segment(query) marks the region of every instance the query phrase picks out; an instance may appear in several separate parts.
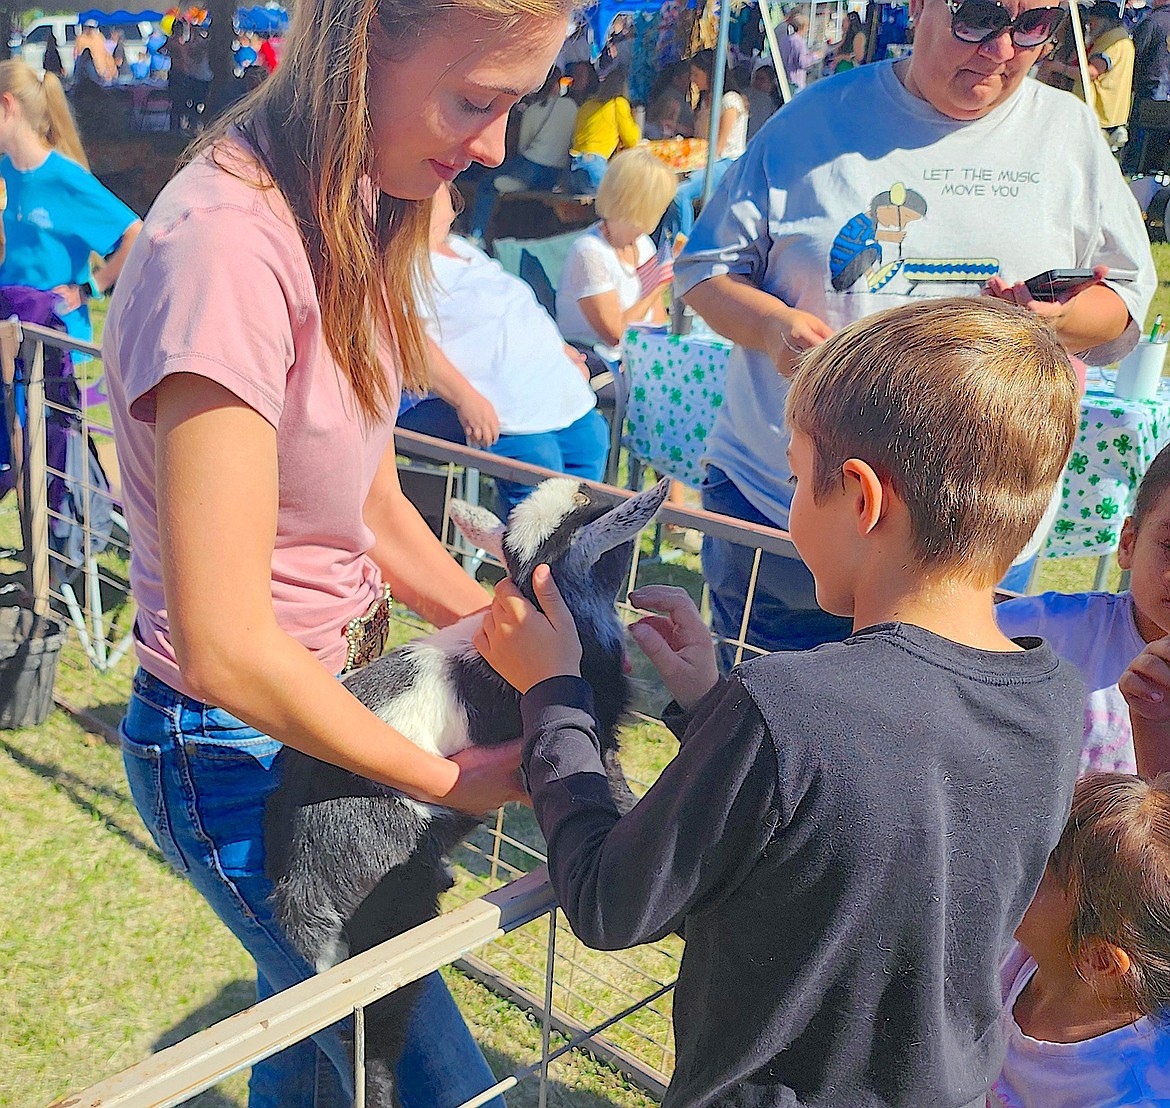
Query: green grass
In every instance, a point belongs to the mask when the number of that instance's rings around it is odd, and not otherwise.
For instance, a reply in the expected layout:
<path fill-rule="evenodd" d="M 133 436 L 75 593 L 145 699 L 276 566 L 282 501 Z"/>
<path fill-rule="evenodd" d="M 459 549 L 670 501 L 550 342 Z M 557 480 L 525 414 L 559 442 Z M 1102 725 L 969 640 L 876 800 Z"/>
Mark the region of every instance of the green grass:
<path fill-rule="evenodd" d="M 0 953 L 8 969 L 0 1006 L 0 1103 L 15 1105 L 37 1105 L 137 1062 L 152 1050 L 247 1004 L 252 993 L 250 959 L 186 882 L 169 870 L 150 841 L 128 796 L 117 750 L 88 734 L 58 711 L 40 728 L 0 735 L 0 896 L 6 908 L 0 920 Z M 244 1085 L 238 1080 L 226 1084 L 220 1104 L 241 1102 Z"/>
<path fill-rule="evenodd" d="M 127 793 L 118 752 L 59 711 L 40 729 L 0 733 L 0 895 L 6 908 L 0 921 L 0 954 L 9 970 L 0 1010 L 0 1105 L 37 1105 L 85 1086 L 252 1002 L 251 960 L 193 890 L 169 870 L 146 835 Z M 594 1023 L 676 975 L 681 941 L 612 955 L 584 950 L 562 925 L 558 936 L 557 1007 L 584 1023 Z M 539 1027 L 529 1016 L 453 970 L 448 979 L 497 1073 L 502 1076 L 538 1057 Z M 59 697 L 115 725 L 127 701 L 130 666 L 98 676 L 73 642 L 63 652 L 56 687 Z M 576 1053 L 554 1069 L 553 1105 L 646 1105 L 653 1103 L 608 1067 Z M 535 995 L 542 995 L 546 925 L 541 920 L 480 952 L 489 963 Z M 607 1032 L 609 1038 L 656 1069 L 670 1072 L 670 996 Z M 660 724 L 645 722 L 626 729 L 622 763 L 637 792 L 675 755 L 676 743 Z M 490 888 L 489 835 L 482 831 L 456 859 L 457 884 L 449 905 Z M 1039 588 L 1088 588 L 1095 562 L 1073 559 L 1043 562 Z M 698 558 L 683 553 L 673 563 L 644 565 L 640 579 L 680 584 L 699 595 Z M 541 852 L 544 844 L 530 812 L 518 808 L 507 813 L 507 835 Z M 246 1083 L 241 1075 L 199 1099 L 206 1106 L 243 1104 Z M 496 883 L 535 865 L 530 853 L 504 848 Z M 640 666 L 641 706 L 652 713 L 667 699 L 645 666 Z M 529 1082 L 508 1096 L 513 1105 L 535 1104 L 535 1083 Z M 10 536 L 13 514 L 0 508 L 0 545 Z M 396 639 L 410 638 L 418 628 L 396 624 Z M 115 560 L 108 570 L 126 572 Z"/>
<path fill-rule="evenodd" d="M 150 840 L 130 800 L 117 750 L 64 712 L 56 710 L 41 728 L 0 733 L 0 892 L 6 909 L 0 921 L 0 954 L 9 970 L 0 1011 L 0 1105 L 38 1105 L 90 1084 L 252 1003 L 254 992 L 252 960 L 188 884 L 172 872 Z M 445 974 L 496 1074 L 502 1077 L 539 1060 L 540 1028 L 534 1018 L 453 969 Z M 576 1051 L 552 1067 L 549 1103 L 577 1108 L 646 1108 L 653 1103 L 612 1068 Z M 55 691 L 59 697 L 111 726 L 120 718 L 129 692 L 130 663 L 102 676 L 94 673 L 73 641 L 62 652 Z M 540 920 L 486 954 L 538 997 L 542 994 L 546 924 Z M 448 907 L 486 891 L 488 864 L 468 850 Z M 621 982 L 592 993 L 593 1010 L 578 1001 L 561 1006 L 589 1023 L 614 1010 Z M 238 1074 L 194 1102 L 217 1108 L 246 1103 L 246 1077 Z M 538 828 L 527 809 L 508 814 L 508 833 L 543 850 Z M 526 1108 L 537 1103 L 536 1082 L 530 1079 L 508 1095 L 509 1104 Z M 654 774 L 671 753 L 634 761 L 638 775 Z M 589 953 L 610 983 L 618 978 L 603 956 Z M 669 1031 L 662 1016 L 651 1016 L 652 1032 L 660 1041 Z M 512 850 L 509 858 L 525 871 L 536 863 Z M 417 626 L 396 624 L 399 641 L 414 636 Z M 12 516 L 0 510 L 0 542 Z M 517 955 L 538 969 L 517 972 Z M 566 931 L 562 950 L 578 946 Z"/>
<path fill-rule="evenodd" d="M 118 1070 L 251 1003 L 253 988 L 251 960 L 188 884 L 169 870 L 142 828 L 124 785 L 118 752 L 57 711 L 40 729 L 4 733 L 0 741 L 0 890 L 6 910 L 0 918 L 0 953 L 8 970 L 0 1004 L 0 1104 L 36 1106 Z M 474 982 L 454 972 L 449 980 L 498 1074 L 505 1075 L 539 1057 L 539 1024 Z M 580 1054 L 553 1070 L 557 1086 L 549 1103 L 582 1106 L 614 1104 L 638 1108 L 651 1103 L 613 1071 Z M 246 1083 L 241 1075 L 197 1100 L 206 1106 L 244 1103 Z M 509 1096 L 512 1105 L 536 1104 L 531 1082 Z"/>
<path fill-rule="evenodd" d="M 1150 306 L 1144 325 L 1143 332 L 1147 334 L 1155 317 L 1160 314 L 1170 322 L 1170 243 L 1154 243 L 1151 247 L 1158 275 L 1158 286 Z"/>

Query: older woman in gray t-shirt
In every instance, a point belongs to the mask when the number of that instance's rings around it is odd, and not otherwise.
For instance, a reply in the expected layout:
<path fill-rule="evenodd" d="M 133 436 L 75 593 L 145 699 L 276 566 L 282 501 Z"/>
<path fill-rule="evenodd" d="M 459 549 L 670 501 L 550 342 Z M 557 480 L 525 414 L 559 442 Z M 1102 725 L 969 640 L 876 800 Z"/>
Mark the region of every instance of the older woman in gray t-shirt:
<path fill-rule="evenodd" d="M 1049 319 L 1069 352 L 1103 365 L 1133 347 L 1156 281 L 1141 214 L 1104 142 L 1092 112 L 1073 98 L 1024 78 L 1065 16 L 1061 9 L 1025 0 L 960 0 L 912 0 L 916 43 L 911 58 L 865 66 L 814 84 L 774 116 L 735 164 L 703 213 L 676 266 L 676 283 L 688 303 L 716 330 L 735 341 L 725 398 L 709 444 L 705 508 L 784 529 L 791 496 L 784 411 L 787 386 L 800 354 L 849 322 L 915 297 L 987 293 L 1016 301 Z M 849 623 L 817 609 L 811 576 L 799 561 L 766 555 L 758 573 L 748 641 L 764 649 L 803 648 L 847 634 Z M 703 554 L 716 631 L 738 639 L 752 562 L 750 550 L 708 538 Z M 1032 275 L 1057 267 L 1108 267 L 1105 279 L 1061 303 L 1037 303 L 1022 285 Z"/>

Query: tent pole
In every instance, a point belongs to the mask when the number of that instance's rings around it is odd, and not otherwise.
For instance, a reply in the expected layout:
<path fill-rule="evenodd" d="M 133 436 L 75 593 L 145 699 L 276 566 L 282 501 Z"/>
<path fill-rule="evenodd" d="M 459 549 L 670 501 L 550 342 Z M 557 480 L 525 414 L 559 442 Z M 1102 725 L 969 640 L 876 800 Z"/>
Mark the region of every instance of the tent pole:
<path fill-rule="evenodd" d="M 236 0 L 208 0 L 207 6 L 211 19 L 208 48 L 211 59 L 213 78 L 207 94 L 207 111 L 209 116 L 218 115 L 230 101 L 230 90 L 234 84 L 233 71 L 232 43 L 234 38 L 233 20 L 237 5 Z"/>
<path fill-rule="evenodd" d="M 720 4 L 718 32 L 713 72 L 711 76 L 708 145 L 706 168 L 701 195 L 701 207 L 706 205 L 713 191 L 713 170 L 716 159 L 718 130 L 722 113 L 720 107 L 724 89 L 729 36 L 731 7 L 730 0 L 719 0 Z"/>
<path fill-rule="evenodd" d="M 792 95 L 785 67 L 779 53 L 778 44 L 769 8 L 769 0 L 758 0 L 758 4 L 772 63 L 781 93 L 784 105 L 791 101 Z"/>
<path fill-rule="evenodd" d="M 1076 0 L 1067 0 L 1070 13 L 1070 19 L 1077 56 L 1085 103 L 1092 107 L 1093 99 L 1089 74 L 1089 67 L 1083 29 L 1080 17 L 1079 6 Z"/>

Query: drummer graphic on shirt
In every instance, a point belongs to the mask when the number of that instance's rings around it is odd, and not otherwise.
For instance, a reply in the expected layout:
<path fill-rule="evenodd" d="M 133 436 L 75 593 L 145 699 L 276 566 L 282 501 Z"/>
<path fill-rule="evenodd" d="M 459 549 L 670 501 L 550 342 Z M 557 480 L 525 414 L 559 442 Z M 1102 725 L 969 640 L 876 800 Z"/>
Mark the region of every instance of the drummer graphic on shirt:
<path fill-rule="evenodd" d="M 982 283 L 999 271 L 999 261 L 993 258 L 966 259 L 908 258 L 904 256 L 904 244 L 909 228 L 927 215 L 927 202 L 921 194 L 898 182 L 871 199 L 868 210 L 852 217 L 839 231 L 830 249 L 829 262 L 831 284 L 834 291 L 847 293 L 855 291 L 904 295 L 912 294 L 919 282 Z"/>

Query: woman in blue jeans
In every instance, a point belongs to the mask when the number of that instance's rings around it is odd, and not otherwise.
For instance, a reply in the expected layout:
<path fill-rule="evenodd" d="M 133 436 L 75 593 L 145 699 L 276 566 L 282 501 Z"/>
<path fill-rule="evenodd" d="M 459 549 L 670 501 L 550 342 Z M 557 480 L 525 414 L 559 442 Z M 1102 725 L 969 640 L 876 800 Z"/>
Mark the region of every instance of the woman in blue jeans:
<path fill-rule="evenodd" d="M 518 745 L 443 758 L 422 750 L 351 697 L 337 675 L 374 657 L 383 644 L 389 592 L 441 627 L 481 609 L 487 596 L 445 553 L 398 485 L 392 430 L 401 387 L 426 388 L 425 337 L 418 309 L 431 196 L 473 160 L 492 166 L 501 160 L 508 112 L 522 91 L 540 87 L 564 36 L 569 0 L 309 0 L 298 6 L 280 67 L 255 94 L 208 131 L 154 205 L 112 299 L 105 332 L 105 362 L 134 546 L 131 569 L 139 669 L 121 734 L 135 804 L 163 853 L 199 890 L 257 962 L 259 996 L 265 997 L 313 974 L 273 921 L 262 837 L 265 801 L 278 784 L 282 743 L 430 801 L 477 814 L 522 797 Z M 409 1108 L 457 1104 L 491 1086 L 492 1076 L 438 975 L 430 977 L 415 1012 L 399 1074 L 399 1098 Z M 297 1108 L 348 1102 L 354 1090 L 346 1027 L 339 1025 L 252 1067 L 249 1104 L 256 1108 Z"/>

